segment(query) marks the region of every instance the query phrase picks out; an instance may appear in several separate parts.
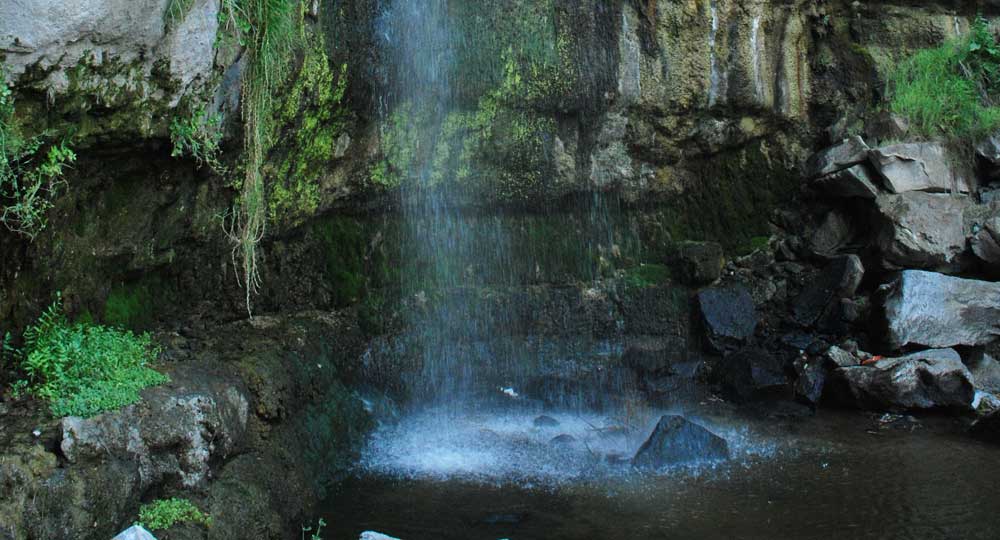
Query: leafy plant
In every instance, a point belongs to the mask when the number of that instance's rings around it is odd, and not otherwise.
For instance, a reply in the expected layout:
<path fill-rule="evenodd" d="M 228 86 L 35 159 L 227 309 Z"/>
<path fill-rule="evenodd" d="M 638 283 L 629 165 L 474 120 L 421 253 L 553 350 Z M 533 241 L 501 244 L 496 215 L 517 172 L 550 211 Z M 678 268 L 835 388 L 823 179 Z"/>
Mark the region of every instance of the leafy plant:
<path fill-rule="evenodd" d="M 1000 127 L 1000 109 L 996 106 L 1000 88 L 1000 48 L 985 18 L 978 17 L 968 35 L 960 39 L 950 41 L 938 47 L 921 51 L 901 63 L 891 76 L 889 82 L 889 107 L 894 112 L 908 118 L 916 134 L 926 137 L 943 137 L 961 140 L 973 140 L 986 136 Z"/>
<path fill-rule="evenodd" d="M 302 540 L 306 540 L 306 533 L 311 533 L 308 540 L 322 540 L 321 533 L 322 529 L 328 524 L 320 517 L 315 532 L 312 532 L 312 526 L 302 526 Z"/>
<path fill-rule="evenodd" d="M 24 334 L 25 343 L 21 369 L 27 376 L 27 388 L 33 394 L 49 402 L 52 413 L 57 416 L 91 416 L 128 405 L 140 399 L 139 390 L 167 382 L 170 378 L 147 367 L 147 363 L 158 355 L 158 351 L 148 334 L 137 336 L 128 331 L 85 323 L 70 323 L 61 310 L 61 297 L 54 302 Z"/>
<path fill-rule="evenodd" d="M 172 498 L 158 500 L 140 507 L 138 524 L 150 530 L 160 530 L 167 529 L 178 523 L 190 523 L 208 526 L 212 524 L 211 516 L 203 512 L 188 499 L 178 498 Z"/>
<path fill-rule="evenodd" d="M 14 99 L 12 91 L 6 84 L 2 68 L 0 71 L 0 206 L 2 210 L 0 221 L 10 230 L 33 239 L 47 224 L 46 213 L 53 205 L 53 200 L 62 181 L 66 167 L 76 160 L 76 155 L 63 141 L 55 143 L 45 143 L 52 135 L 47 133 L 32 137 L 25 137 L 21 135 L 14 119 Z"/>
<path fill-rule="evenodd" d="M 175 118 L 171 124 L 170 131 L 173 147 L 171 155 L 175 157 L 189 156 L 194 158 L 200 166 L 207 166 L 221 176 L 225 176 L 228 172 L 220 160 L 221 150 L 222 132 L 220 128 L 221 122 L 221 116 L 217 114 L 210 114 L 201 106 L 188 118 Z"/>

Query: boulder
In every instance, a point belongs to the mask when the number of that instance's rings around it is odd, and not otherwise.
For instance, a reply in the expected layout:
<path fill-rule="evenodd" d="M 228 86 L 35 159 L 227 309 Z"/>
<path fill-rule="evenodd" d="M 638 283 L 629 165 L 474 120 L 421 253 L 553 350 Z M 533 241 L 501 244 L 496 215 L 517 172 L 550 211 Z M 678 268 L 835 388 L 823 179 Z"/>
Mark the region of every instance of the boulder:
<path fill-rule="evenodd" d="M 559 421 L 552 417 L 547 415 L 540 415 L 533 420 L 533 425 L 536 427 L 555 427 L 560 425 Z"/>
<path fill-rule="evenodd" d="M 673 257 L 673 266 L 677 272 L 677 276 L 684 284 L 694 287 L 698 287 L 710 284 L 719 279 L 725 261 L 722 245 L 712 242 L 683 242 L 677 246 L 676 252 Z"/>
<path fill-rule="evenodd" d="M 952 349 L 933 349 L 895 358 L 885 358 L 869 364 L 835 369 L 831 375 L 834 399 L 842 404 L 869 410 L 923 410 L 943 408 L 969 410 L 973 401 L 975 392 L 971 375 L 962 362 L 958 353 Z"/>
<path fill-rule="evenodd" d="M 996 267 L 1000 267 L 1000 217 L 995 216 L 991 216 L 978 226 L 978 231 L 974 230 L 974 234 L 971 239 L 970 244 L 972 251 L 976 256 L 980 260 Z"/>
<path fill-rule="evenodd" d="M 360 534 L 359 540 L 400 540 L 400 539 L 381 533 L 373 531 L 365 531 Z"/>
<path fill-rule="evenodd" d="M 639 449 L 632 461 L 634 467 L 653 470 L 675 465 L 705 461 L 716 461 L 729 459 L 728 442 L 700 425 L 691 422 L 680 416 L 672 415 L 663 415 L 650 436 Z"/>
<path fill-rule="evenodd" d="M 838 210 L 831 210 L 825 216 L 823 220 L 815 230 L 809 240 L 810 249 L 817 256 L 825 258 L 834 256 L 851 241 L 854 236 L 850 216 Z"/>
<path fill-rule="evenodd" d="M 837 346 L 831 346 L 823 355 L 823 362 L 826 368 L 831 369 L 850 367 L 860 365 L 861 361 L 857 356 L 842 348 Z"/>
<path fill-rule="evenodd" d="M 697 296 L 697 303 L 703 324 L 710 347 L 719 352 L 735 349 L 753 335 L 758 322 L 758 317 L 754 301 L 746 288 L 738 285 L 721 287 L 712 287 L 699 292 Z"/>
<path fill-rule="evenodd" d="M 966 197 L 958 197 L 946 194 L 935 194 L 915 192 L 896 195 L 884 195 L 877 198 L 876 203 L 883 220 L 876 242 L 881 254 L 884 266 L 889 269 L 911 268 L 946 269 L 958 266 L 960 262 L 958 258 L 965 251 L 967 235 L 964 220 L 964 212 L 973 203 Z"/>
<path fill-rule="evenodd" d="M 749 347 L 723 359 L 715 369 L 713 377 L 720 385 L 723 393 L 727 398 L 739 402 L 743 402 L 776 397 L 790 397 L 790 382 L 785 370 L 785 362 L 779 357 L 767 350 L 759 347 Z"/>
<path fill-rule="evenodd" d="M 1000 363 L 989 354 L 980 349 L 976 349 L 966 359 L 965 363 L 971 374 L 974 385 L 977 390 L 1000 396 Z"/>
<path fill-rule="evenodd" d="M 879 195 L 880 191 L 877 185 L 877 179 L 869 170 L 866 164 L 860 163 L 847 168 L 837 171 L 814 180 L 813 187 L 824 194 L 832 197 L 874 199 Z"/>
<path fill-rule="evenodd" d="M 887 328 L 886 337 L 890 346 L 897 349 L 912 344 L 928 347 L 977 346 L 989 344 L 995 340 L 1000 333 L 1000 284 L 948 276 L 937 273 L 915 270 L 909 270 L 900 273 L 880 290 L 884 295 L 883 310 Z"/>
<path fill-rule="evenodd" d="M 811 178 L 818 178 L 863 162 L 868 158 L 869 146 L 859 137 L 855 136 L 845 139 L 838 144 L 819 152 L 810 157 L 806 165 L 807 175 Z"/>
<path fill-rule="evenodd" d="M 841 298 L 850 298 L 855 295 L 864 275 L 865 270 L 858 256 L 854 255 L 848 255 L 833 259 L 817 278 L 808 284 L 794 301 L 792 308 L 792 317 L 795 322 L 803 326 L 811 326 Z"/>
<path fill-rule="evenodd" d="M 1000 178 L 1000 133 L 996 133 L 985 140 L 976 147 L 976 154 L 979 161 L 983 166 L 983 171 L 988 179 L 993 180 Z"/>
<path fill-rule="evenodd" d="M 794 388 L 796 398 L 810 405 L 814 405 L 818 404 L 822 396 L 823 390 L 825 384 L 827 373 L 822 360 L 805 357 L 800 357 L 794 362 L 794 366 L 797 376 Z"/>
<path fill-rule="evenodd" d="M 960 173 L 952 164 L 943 145 L 935 142 L 897 144 L 873 149 L 870 153 L 870 161 L 883 180 L 884 186 L 891 192 L 897 194 L 915 191 L 960 193 L 969 193 L 975 190 L 975 184 Z"/>

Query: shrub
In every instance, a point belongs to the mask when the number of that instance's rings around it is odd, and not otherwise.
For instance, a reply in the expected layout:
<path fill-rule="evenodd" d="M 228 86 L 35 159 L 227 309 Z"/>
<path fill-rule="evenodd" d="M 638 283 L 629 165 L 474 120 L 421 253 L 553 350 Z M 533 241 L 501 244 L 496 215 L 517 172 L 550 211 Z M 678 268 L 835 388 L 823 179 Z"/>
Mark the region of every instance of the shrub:
<path fill-rule="evenodd" d="M 4 70 L 0 68 L 0 209 L 0 222 L 10 230 L 33 239 L 47 224 L 46 213 L 53 205 L 53 201 L 67 166 L 76 160 L 76 154 L 63 142 L 48 142 L 52 134 L 47 132 L 33 137 L 24 137 L 15 122 L 13 93 L 4 80 Z"/>
<path fill-rule="evenodd" d="M 173 147 L 171 157 L 189 156 L 194 158 L 199 166 L 207 166 L 221 176 L 225 176 L 227 171 L 220 159 L 221 149 L 222 131 L 220 127 L 221 121 L 221 116 L 217 114 L 209 114 L 203 107 L 198 109 L 188 118 L 175 118 L 171 124 L 170 131 Z"/>
<path fill-rule="evenodd" d="M 199 524 L 207 526 L 211 524 L 211 517 L 203 512 L 189 500 L 180 498 L 170 498 L 157 500 L 140 508 L 138 524 L 150 530 L 158 530 L 167 529 L 178 523 L 186 523 Z"/>
<path fill-rule="evenodd" d="M 991 133 L 1000 127 L 1000 109 L 996 106 L 1000 91 L 1000 48 L 985 19 L 979 17 L 976 21 L 970 33 L 963 38 L 950 41 L 938 47 L 921 51 L 901 63 L 890 76 L 888 92 L 890 110 L 909 119 L 915 134 L 929 138 L 940 137 L 962 140 L 975 140 Z"/>
<path fill-rule="evenodd" d="M 57 299 L 25 333 L 25 345 L 20 368 L 28 376 L 28 388 L 31 393 L 49 402 L 52 413 L 57 416 L 91 416 L 128 405 L 140 399 L 139 390 L 167 382 L 170 378 L 145 366 L 159 353 L 148 334 L 137 336 L 130 331 L 83 323 L 70 323 L 61 311 L 61 302 Z"/>

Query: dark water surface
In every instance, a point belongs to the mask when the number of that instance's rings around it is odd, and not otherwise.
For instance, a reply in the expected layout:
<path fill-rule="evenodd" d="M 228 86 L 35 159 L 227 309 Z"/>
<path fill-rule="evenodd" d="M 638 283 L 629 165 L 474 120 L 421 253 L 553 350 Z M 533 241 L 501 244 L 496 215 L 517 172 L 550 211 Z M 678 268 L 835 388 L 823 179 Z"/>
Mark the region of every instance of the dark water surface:
<path fill-rule="evenodd" d="M 971 440 L 962 431 L 961 421 L 927 417 L 916 427 L 880 427 L 875 416 L 826 412 L 817 417 L 777 421 L 757 420 L 752 432 L 775 450 L 764 455 L 752 455 L 721 466 L 670 472 L 657 476 L 627 472 L 551 482 L 459 477 L 448 479 L 363 471 L 335 488 L 323 515 L 331 525 L 329 539 L 355 539 L 363 530 L 376 530 L 406 539 L 618 539 L 635 538 L 858 539 L 998 539 L 1000 530 L 1000 448 Z"/>

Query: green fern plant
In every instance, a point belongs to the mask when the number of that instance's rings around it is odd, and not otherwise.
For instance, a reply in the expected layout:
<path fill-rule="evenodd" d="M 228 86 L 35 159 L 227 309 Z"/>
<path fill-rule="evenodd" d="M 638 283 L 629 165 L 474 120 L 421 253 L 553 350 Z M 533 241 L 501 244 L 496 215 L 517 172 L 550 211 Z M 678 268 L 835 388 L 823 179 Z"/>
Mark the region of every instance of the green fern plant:
<path fill-rule="evenodd" d="M 178 498 L 160 499 L 140 507 L 138 524 L 150 530 L 161 530 L 168 529 L 178 523 L 190 523 L 208 526 L 212 523 L 211 516 L 203 512 L 188 499 Z"/>
<path fill-rule="evenodd" d="M 204 107 L 198 107 L 190 117 L 179 117 L 174 119 L 171 124 L 170 131 L 173 147 L 171 157 L 178 157 L 188 156 L 194 158 L 199 166 L 207 166 L 217 174 L 224 177 L 228 172 L 221 160 L 221 144 L 223 134 L 221 128 L 221 115 L 208 113 Z"/>

